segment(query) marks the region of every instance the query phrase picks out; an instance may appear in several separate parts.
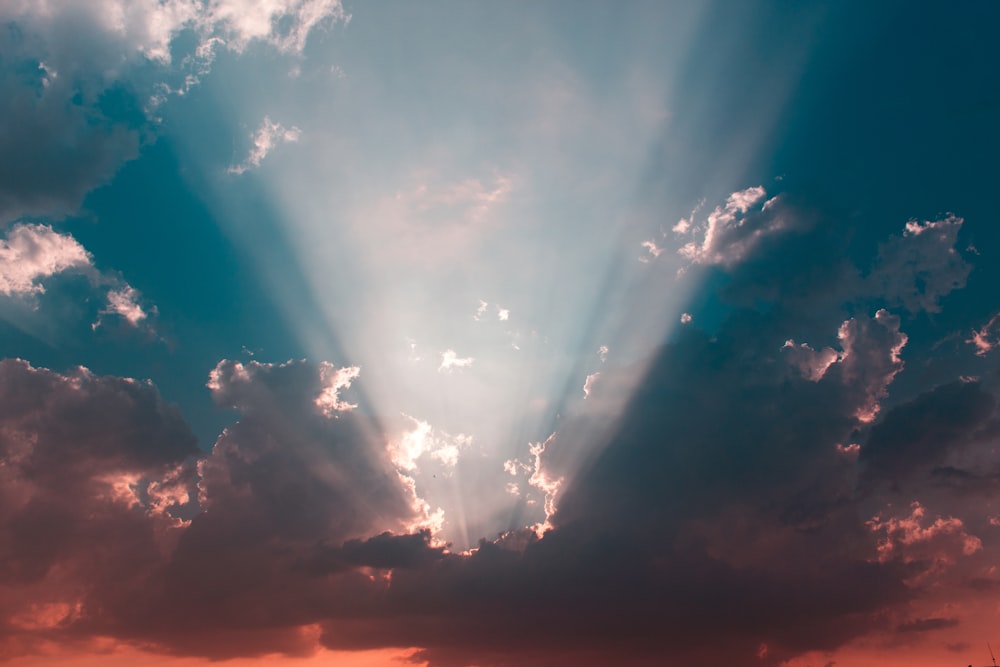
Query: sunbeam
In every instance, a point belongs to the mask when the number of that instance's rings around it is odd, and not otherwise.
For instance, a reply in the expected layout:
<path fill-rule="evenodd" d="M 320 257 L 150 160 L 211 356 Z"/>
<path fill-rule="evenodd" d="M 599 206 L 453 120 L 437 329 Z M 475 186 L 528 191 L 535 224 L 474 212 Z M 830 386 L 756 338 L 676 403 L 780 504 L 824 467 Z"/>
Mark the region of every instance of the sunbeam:
<path fill-rule="evenodd" d="M 503 3 L 468 0 L 0 0 L 0 663 L 17 665 L 416 664 L 426 667 L 637 667 L 721 663 L 770 667 L 966 664 L 997 622 L 1000 540 L 1000 391 L 995 210 L 997 4 L 913 8 L 900 3 L 747 0 Z"/>

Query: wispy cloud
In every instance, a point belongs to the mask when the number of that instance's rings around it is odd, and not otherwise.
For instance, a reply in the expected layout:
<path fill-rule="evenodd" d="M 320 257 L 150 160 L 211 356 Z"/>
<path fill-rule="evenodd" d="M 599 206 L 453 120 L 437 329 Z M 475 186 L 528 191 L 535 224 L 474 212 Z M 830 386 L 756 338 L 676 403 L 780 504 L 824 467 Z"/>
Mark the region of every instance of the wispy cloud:
<path fill-rule="evenodd" d="M 459 357 L 455 351 L 451 349 L 446 349 L 441 355 L 441 363 L 437 372 L 445 373 L 449 373 L 456 368 L 465 368 L 471 366 L 474 361 L 474 357 Z"/>
<path fill-rule="evenodd" d="M 265 157 L 278 146 L 284 143 L 293 143 L 298 141 L 301 135 L 301 130 L 295 126 L 287 128 L 281 124 L 273 121 L 266 115 L 257 130 L 250 135 L 252 146 L 246 158 L 241 163 L 229 166 L 229 173 L 240 175 L 253 168 L 259 167 Z"/>

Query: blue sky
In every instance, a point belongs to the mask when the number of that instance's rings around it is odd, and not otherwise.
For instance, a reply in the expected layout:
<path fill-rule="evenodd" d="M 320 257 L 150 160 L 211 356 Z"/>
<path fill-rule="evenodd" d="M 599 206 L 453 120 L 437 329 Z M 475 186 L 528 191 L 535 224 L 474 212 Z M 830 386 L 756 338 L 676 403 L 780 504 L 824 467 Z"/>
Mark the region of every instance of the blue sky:
<path fill-rule="evenodd" d="M 306 0 L 77 0 L 61 3 L 0 3 L 0 354 L 8 406 L 0 417 L 9 512 L 0 514 L 7 606 L 0 605 L 0 659 L 103 638 L 156 653 L 211 658 L 403 647 L 430 665 L 574 664 L 630 641 L 621 665 L 700 659 L 714 651 L 739 664 L 865 664 L 899 654 L 958 660 L 997 620 L 987 594 L 997 583 L 996 351 L 999 339 L 994 184 L 998 171 L 996 6 L 755 2 L 503 3 Z M 125 572 L 123 583 L 80 556 L 100 534 Z M 214 588 L 192 562 L 222 573 L 231 557 L 248 564 Z M 186 622 L 163 616 L 184 608 L 184 591 L 200 609 Z M 236 628 L 267 628 L 243 649 Z M 713 606 L 721 589 L 733 591 L 734 608 Z M 141 601 L 150 610 L 131 618 L 119 612 Z M 616 625 L 605 616 L 610 608 L 629 608 Z M 518 598 L 533 611 L 511 619 Z M 18 529 L 31 519 L 51 532 Z"/>

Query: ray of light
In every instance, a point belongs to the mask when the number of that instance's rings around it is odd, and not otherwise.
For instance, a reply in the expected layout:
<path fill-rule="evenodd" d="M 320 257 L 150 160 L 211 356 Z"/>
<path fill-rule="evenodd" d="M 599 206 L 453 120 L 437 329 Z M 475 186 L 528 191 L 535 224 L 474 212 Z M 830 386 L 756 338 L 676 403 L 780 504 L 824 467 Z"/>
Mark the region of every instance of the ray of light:
<path fill-rule="evenodd" d="M 287 244 L 291 265 L 252 235 L 244 235 L 225 178 L 216 182 L 222 222 L 259 262 L 274 298 L 285 307 L 312 359 L 362 366 L 356 390 L 363 408 L 383 418 L 390 432 L 410 416 L 430 424 L 437 434 L 470 435 L 473 443 L 452 467 L 425 461 L 411 471 L 419 496 L 446 513 L 443 538 L 462 549 L 508 528 L 518 519 L 540 518 L 540 498 L 513 498 L 502 466 L 507 460 L 529 460 L 529 443 L 544 441 L 567 413 L 599 409 L 584 403 L 584 381 L 598 382 L 604 363 L 632 366 L 633 383 L 639 381 L 653 348 L 669 336 L 700 284 L 700 271 L 677 277 L 684 262 L 663 232 L 676 222 L 670 212 L 690 209 L 696 197 L 678 195 L 662 178 L 679 172 L 694 156 L 671 145 L 671 105 L 679 104 L 680 70 L 689 58 L 690 28 L 703 19 L 699 9 L 675 24 L 674 68 L 654 73 L 632 66 L 621 81 L 604 82 L 598 89 L 558 58 L 545 56 L 531 79 L 500 79 L 460 91 L 439 75 L 428 79 L 430 101 L 414 101 L 387 86 L 384 71 L 359 72 L 361 82 L 308 93 L 315 104 L 270 103 L 271 117 L 294 115 L 302 139 L 267 156 L 260 173 L 226 174 L 245 193 L 249 187 L 273 210 L 274 235 Z M 740 173 L 778 116 L 798 69 L 789 67 L 722 171 Z M 599 408 L 608 425 L 628 399 L 630 388 L 620 387 Z M 605 443 L 596 431 L 577 447 L 580 466 Z M 407 116 L 406 104 L 427 104 L 444 119 Z M 642 244 L 652 237 L 665 245 L 654 258 Z M 490 125 L 475 122 L 476 113 L 492 113 Z M 475 68 L 450 74 L 475 81 Z M 476 132 L 454 127 L 455 118 L 472 125 Z M 504 101 L 500 117 L 493 109 L 499 94 Z M 235 101 L 220 112 L 236 115 Z"/>

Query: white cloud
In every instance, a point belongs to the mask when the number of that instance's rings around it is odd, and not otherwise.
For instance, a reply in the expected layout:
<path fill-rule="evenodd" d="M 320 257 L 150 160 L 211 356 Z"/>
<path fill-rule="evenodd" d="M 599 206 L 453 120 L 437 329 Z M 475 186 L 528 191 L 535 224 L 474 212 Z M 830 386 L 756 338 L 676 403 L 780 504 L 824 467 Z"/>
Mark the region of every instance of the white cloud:
<path fill-rule="evenodd" d="M 309 34 L 315 27 L 335 22 L 347 22 L 350 18 L 339 0 L 209 0 L 10 0 L 1 14 L 36 25 L 48 25 L 63 17 L 85 17 L 124 48 L 166 65 L 171 62 L 170 43 L 182 31 L 189 28 L 199 37 L 199 46 L 210 44 L 213 49 L 221 46 L 240 53 L 253 41 L 261 41 L 284 53 L 301 54 Z"/>
<path fill-rule="evenodd" d="M 447 349 L 442 354 L 442 359 L 438 371 L 450 373 L 453 368 L 463 368 L 471 366 L 474 361 L 473 357 L 458 357 L 455 351 L 451 349 Z"/>
<path fill-rule="evenodd" d="M 242 52 L 251 43 L 262 43 L 292 57 L 300 57 L 308 36 L 322 26 L 349 21 L 340 0 L 67 0 L 5 0 L 0 3 L 0 25 L 13 27 L 3 49 L 7 76 L 0 76 L 0 127 L 18 127 L 17 132 L 0 133 L 0 151 L 7 166 L 0 175 L 0 223 L 28 215 L 57 217 L 75 213 L 87 192 L 110 179 L 123 163 L 137 157 L 150 132 L 115 115 L 104 102 L 109 91 L 134 95 L 150 123 L 158 122 L 154 110 L 173 95 L 184 95 L 210 71 L 218 51 Z"/>
<path fill-rule="evenodd" d="M 282 143 L 297 142 L 301 135 L 301 130 L 295 126 L 287 128 L 265 116 L 260 126 L 251 136 L 253 145 L 246 159 L 239 164 L 230 166 L 228 172 L 239 175 L 252 168 L 258 167 L 266 156 L 275 148 Z"/>
<path fill-rule="evenodd" d="M 588 398 L 593 389 L 594 385 L 601 376 L 601 372 L 596 372 L 587 376 L 584 383 L 583 387 L 584 399 Z"/>
<path fill-rule="evenodd" d="M 136 329 L 157 311 L 154 306 L 150 312 L 140 304 L 140 293 L 112 272 L 102 272 L 95 268 L 93 257 L 73 236 L 56 232 L 50 225 L 20 223 L 13 226 L 7 233 L 6 239 L 0 239 L 0 294 L 10 297 L 30 298 L 46 292 L 45 281 L 61 274 L 74 273 L 85 277 L 94 290 L 105 290 L 106 306 L 98 312 L 97 320 L 91 326 L 96 330 L 107 316 L 117 317 Z"/>
<path fill-rule="evenodd" d="M 510 310 L 497 306 L 497 315 L 499 321 L 508 321 L 510 314 Z"/>
<path fill-rule="evenodd" d="M 545 518 L 544 522 L 533 526 L 534 531 L 540 536 L 552 528 L 551 517 L 555 514 L 557 496 L 564 480 L 564 477 L 553 478 L 544 468 L 542 457 L 547 447 L 555 437 L 555 432 L 542 443 L 529 443 L 529 451 L 533 458 L 532 473 L 528 481 L 529 485 L 541 490 L 544 494 L 544 506 Z"/>
<path fill-rule="evenodd" d="M 649 261 L 650 257 L 655 258 L 659 257 L 664 251 L 664 249 L 658 246 L 654 240 L 646 240 L 641 243 L 641 247 L 645 249 L 649 256 L 640 256 L 639 260 L 645 262 Z"/>
<path fill-rule="evenodd" d="M 689 313 L 685 312 L 680 316 L 680 322 L 683 324 L 687 324 L 691 322 L 692 321 L 692 317 Z"/>
<path fill-rule="evenodd" d="M 695 263 L 731 267 L 744 259 L 763 238 L 786 228 L 788 223 L 785 217 L 772 210 L 775 199 L 764 201 L 767 193 L 763 187 L 757 186 L 730 194 L 724 204 L 716 207 L 704 220 L 696 224 L 692 221 L 683 220 L 674 226 L 674 231 L 680 233 L 691 232 L 696 239 L 681 246 L 677 253 Z"/>
<path fill-rule="evenodd" d="M 109 314 L 115 314 L 123 318 L 133 326 L 138 326 L 138 324 L 147 318 L 147 314 L 138 303 L 139 292 L 129 285 L 126 285 L 119 289 L 110 290 L 107 295 L 108 303 L 108 308 L 105 312 Z"/>
<path fill-rule="evenodd" d="M 92 256 L 70 235 L 56 233 L 49 225 L 19 224 L 11 228 L 5 240 L 0 240 L 0 294 L 21 296 L 44 292 L 43 280 L 54 275 L 72 270 L 93 274 Z"/>
<path fill-rule="evenodd" d="M 457 464 L 461 450 L 471 446 L 473 440 L 472 436 L 465 434 L 454 435 L 433 428 L 428 422 L 403 414 L 404 418 L 410 422 L 411 427 L 396 439 L 389 442 L 388 449 L 391 461 L 400 469 L 409 473 L 417 470 L 417 461 L 426 455 L 448 468 L 452 468 Z"/>
<path fill-rule="evenodd" d="M 738 191 L 731 194 L 727 199 L 726 206 L 727 211 L 744 213 L 766 197 L 766 190 L 761 186 L 747 188 L 742 191 Z"/>
<path fill-rule="evenodd" d="M 609 351 L 609 347 L 606 345 L 601 345 L 598 349 L 598 353 L 600 360 L 602 363 L 606 362 Z"/>
<path fill-rule="evenodd" d="M 328 362 L 321 362 L 319 368 L 321 380 L 324 386 L 319 396 L 315 399 L 315 403 L 327 417 L 332 416 L 336 413 L 353 410 L 357 405 L 346 402 L 340 398 L 340 390 L 349 388 L 352 382 L 359 377 L 361 368 L 357 366 L 339 368 Z"/>
<path fill-rule="evenodd" d="M 139 303 L 141 295 L 138 291 L 127 283 L 119 287 L 109 290 L 106 296 L 107 300 L 107 307 L 99 312 L 98 319 L 92 325 L 92 329 L 97 329 L 103 322 L 105 316 L 117 316 L 134 328 L 139 328 L 142 323 L 148 320 L 149 314 Z"/>
<path fill-rule="evenodd" d="M 473 317 L 473 320 L 480 321 L 485 314 L 487 310 L 489 303 L 483 300 L 479 300 L 479 304 Z"/>

